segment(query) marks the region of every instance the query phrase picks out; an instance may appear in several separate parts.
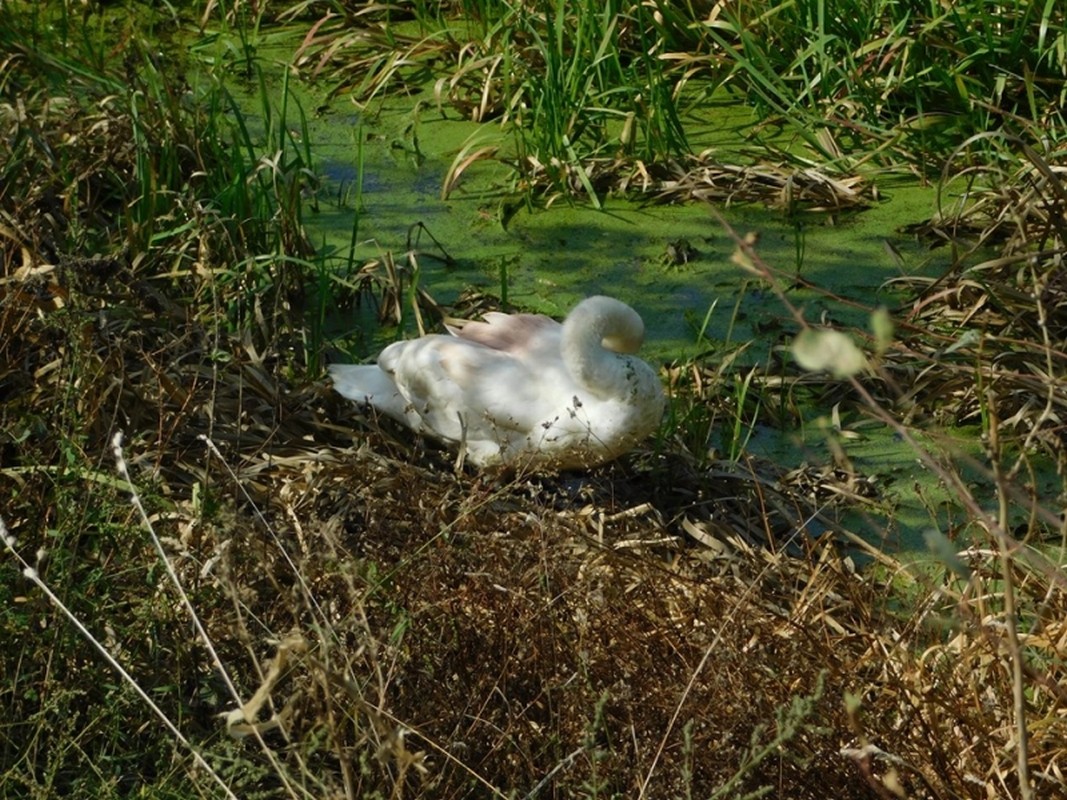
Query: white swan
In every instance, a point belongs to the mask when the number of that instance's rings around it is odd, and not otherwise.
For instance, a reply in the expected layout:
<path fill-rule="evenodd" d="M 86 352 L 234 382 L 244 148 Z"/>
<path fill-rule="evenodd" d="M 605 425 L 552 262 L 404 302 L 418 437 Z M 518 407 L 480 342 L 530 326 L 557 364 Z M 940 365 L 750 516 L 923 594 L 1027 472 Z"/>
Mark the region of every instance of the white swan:
<path fill-rule="evenodd" d="M 596 296 L 580 301 L 562 324 L 542 315 L 487 313 L 481 322 L 469 322 L 447 333 L 392 344 L 382 351 L 376 365 L 330 365 L 334 388 L 344 397 L 367 404 L 420 432 L 466 448 L 466 458 L 479 467 L 540 465 L 557 468 L 586 467 L 619 457 L 658 428 L 665 404 L 664 391 L 654 369 L 634 355 L 643 341 L 644 325 L 639 315 L 627 305 L 610 297 Z"/>

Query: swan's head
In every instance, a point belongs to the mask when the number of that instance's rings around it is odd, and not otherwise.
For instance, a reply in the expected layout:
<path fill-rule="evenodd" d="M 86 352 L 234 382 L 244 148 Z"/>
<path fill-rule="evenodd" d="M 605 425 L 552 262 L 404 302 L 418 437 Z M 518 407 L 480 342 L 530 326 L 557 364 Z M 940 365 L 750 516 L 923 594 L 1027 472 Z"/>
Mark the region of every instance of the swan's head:
<path fill-rule="evenodd" d="M 662 387 L 654 370 L 634 354 L 641 346 L 644 336 L 644 325 L 638 313 L 623 302 L 604 296 L 593 296 L 579 303 L 564 321 L 561 343 L 562 360 L 568 372 L 582 388 L 597 398 L 626 406 L 650 406 L 650 418 L 662 412 Z"/>
<path fill-rule="evenodd" d="M 599 337 L 601 346 L 612 352 L 628 354 L 637 352 L 643 343 L 645 330 L 643 321 L 638 313 L 628 305 L 616 299 L 604 296 L 592 296 L 579 303 L 568 316 L 565 324 L 593 332 Z"/>

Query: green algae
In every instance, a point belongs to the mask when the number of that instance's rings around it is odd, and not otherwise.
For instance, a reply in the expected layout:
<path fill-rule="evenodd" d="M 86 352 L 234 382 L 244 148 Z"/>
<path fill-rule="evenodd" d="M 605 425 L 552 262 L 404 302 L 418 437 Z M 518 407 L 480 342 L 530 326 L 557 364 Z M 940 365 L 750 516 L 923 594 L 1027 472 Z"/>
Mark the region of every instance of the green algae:
<path fill-rule="evenodd" d="M 451 257 L 447 263 L 427 258 L 419 260 L 418 284 L 446 306 L 468 289 L 505 297 L 516 307 L 562 317 L 584 295 L 609 293 L 637 307 L 647 323 L 649 357 L 665 362 L 685 360 L 705 351 L 758 341 L 785 319 L 785 308 L 730 259 L 736 244 L 705 203 L 658 205 L 622 198 L 604 198 L 602 210 L 561 198 L 546 208 L 527 203 L 515 189 L 516 172 L 497 160 L 478 161 L 463 173 L 446 199 L 441 193 L 456 155 L 474 143 L 509 149 L 509 137 L 496 126 L 471 122 L 438 105 L 430 88 L 412 96 L 391 96 L 361 108 L 343 96 L 327 101 L 323 88 L 293 80 L 286 85 L 304 109 L 316 109 L 308 125 L 316 169 L 323 181 L 315 213 L 304 218 L 312 242 L 319 248 L 328 270 L 344 271 L 389 252 L 401 262 L 415 226 L 423 226 Z M 878 181 L 884 200 L 866 211 L 837 214 L 780 211 L 749 204 L 714 208 L 738 234 L 758 233 L 760 258 L 786 278 L 799 278 L 790 290 L 790 300 L 803 307 L 806 319 L 865 328 L 868 313 L 882 303 L 893 307 L 900 296 L 885 288 L 886 280 L 909 275 L 938 275 L 950 264 L 945 251 L 930 251 L 902 229 L 936 212 L 937 191 L 910 178 L 890 175 Z M 720 92 L 708 99 L 700 116 L 690 114 L 686 121 L 694 148 L 714 152 L 730 163 L 752 158 L 750 140 L 757 125 L 754 110 Z M 278 35 L 258 52 L 284 66 L 296 35 Z M 683 242 L 693 253 L 682 264 L 673 263 L 668 251 Z M 253 125 L 259 112 L 251 95 L 245 108 Z M 759 138 L 785 141 L 789 133 L 763 134 Z M 765 359 L 768 349 L 756 347 L 753 354 Z M 377 338 L 359 327 L 364 341 Z"/>
<path fill-rule="evenodd" d="M 493 162 L 479 162 L 466 171 L 447 200 L 440 191 L 458 148 L 481 129 L 472 123 L 446 118 L 425 104 L 410 101 L 405 110 L 382 108 L 371 118 L 348 110 L 323 116 L 312 126 L 313 146 L 326 181 L 319 213 L 307 220 L 313 240 L 338 259 L 351 254 L 357 262 L 405 251 L 413 225 L 424 225 L 455 261 L 447 265 L 427 260 L 420 262 L 420 285 L 446 305 L 468 289 L 506 296 L 515 307 L 560 316 L 587 294 L 609 293 L 637 307 L 647 321 L 649 354 L 660 361 L 684 360 L 707 348 L 708 340 L 725 345 L 754 340 L 785 311 L 730 259 L 736 245 L 704 203 L 658 205 L 608 198 L 601 209 L 561 200 L 546 208 L 529 206 L 514 198 L 507 169 Z M 888 200 L 868 211 L 843 215 L 781 212 L 751 205 L 716 208 L 738 233 L 759 233 L 759 254 L 771 267 L 820 287 L 821 291 L 794 290 L 812 321 L 827 318 L 846 325 L 864 325 L 866 310 L 895 300 L 893 293 L 882 288 L 887 280 L 903 275 L 936 274 L 948 265 L 900 230 L 933 214 L 937 194 L 929 187 L 899 186 L 888 192 Z M 687 242 L 693 253 L 683 264 L 672 264 L 667 251 L 676 242 Z"/>

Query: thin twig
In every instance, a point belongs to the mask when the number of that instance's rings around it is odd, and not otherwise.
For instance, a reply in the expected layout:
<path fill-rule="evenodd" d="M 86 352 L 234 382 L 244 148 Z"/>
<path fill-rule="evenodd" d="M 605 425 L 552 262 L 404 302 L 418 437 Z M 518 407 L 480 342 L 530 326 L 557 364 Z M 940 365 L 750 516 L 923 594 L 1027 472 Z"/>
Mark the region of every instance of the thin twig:
<path fill-rule="evenodd" d="M 1021 796 L 1025 800 L 1033 800 L 1033 788 L 1030 781 L 1029 768 L 1029 735 L 1026 718 L 1026 705 L 1023 658 L 1018 636 L 1014 579 L 1012 567 L 1014 550 L 1018 544 L 1007 532 L 1008 528 L 1009 498 L 1004 488 L 1005 482 L 1000 462 L 999 420 L 994 392 L 990 389 L 987 393 L 989 424 L 989 446 L 998 499 L 998 520 L 992 531 L 998 546 L 1003 582 L 1004 609 L 1007 644 L 1012 664 L 1013 705 L 1018 742 L 1016 749 L 1017 765 Z"/>

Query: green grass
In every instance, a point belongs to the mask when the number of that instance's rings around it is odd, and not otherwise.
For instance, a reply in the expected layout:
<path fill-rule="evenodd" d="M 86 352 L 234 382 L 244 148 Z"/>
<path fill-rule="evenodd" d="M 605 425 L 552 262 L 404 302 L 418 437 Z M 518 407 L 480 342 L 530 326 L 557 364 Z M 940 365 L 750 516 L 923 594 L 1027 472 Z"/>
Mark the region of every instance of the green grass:
<path fill-rule="evenodd" d="M 591 159 L 611 157 L 617 152 L 650 161 L 683 154 L 689 150 L 672 89 L 673 81 L 656 53 L 653 18 L 646 6 L 613 2 L 578 5 L 561 1 L 543 4 L 543 13 L 524 16 L 524 28 L 511 35 L 529 41 L 517 60 L 527 62 L 518 69 L 522 79 L 504 87 L 504 96 L 512 98 L 508 115 L 521 171 L 547 171 L 550 186 L 580 188 L 596 204 L 597 193 L 584 166 Z M 622 39 L 634 38 L 633 52 L 624 52 Z"/>
<path fill-rule="evenodd" d="M 535 3 L 485 3 L 453 15 L 415 3 L 411 10 L 418 20 L 418 36 L 395 32 L 391 26 L 370 24 L 356 36 L 341 21 L 323 23 L 321 36 L 308 54 L 335 53 L 321 71 L 365 105 L 386 91 L 407 91 L 416 83 L 433 82 L 438 61 L 451 61 L 453 65 L 436 83 L 438 100 L 479 121 L 490 121 L 514 142 L 509 155 L 520 184 L 539 194 L 582 194 L 595 204 L 602 190 L 593 185 L 588 166 L 590 160 L 612 161 L 618 158 L 654 161 L 686 155 L 689 149 L 682 120 L 683 104 L 676 88 L 679 76 L 662 56 L 668 36 L 655 12 L 644 4 L 612 0 L 607 3 L 547 1 Z"/>
<path fill-rule="evenodd" d="M 318 69 L 366 104 L 384 91 L 411 91 L 416 84 L 437 81 L 437 100 L 510 136 L 514 146 L 497 157 L 510 159 L 524 190 L 553 196 L 579 194 L 594 202 L 608 187 L 595 178 L 594 164 L 613 163 L 617 172 L 639 162 L 648 167 L 691 158 L 686 118 L 700 113 L 703 100 L 724 89 L 759 110 L 763 122 L 750 135 L 780 158 L 846 175 L 863 168 L 907 168 L 933 180 L 962 140 L 994 129 L 1060 143 L 1067 128 L 1062 112 L 1067 94 L 1067 20 L 1060 4 L 972 1 L 951 4 L 881 0 L 758 2 L 715 6 L 610 0 L 605 3 L 513 0 L 493 3 L 409 4 L 420 34 L 402 39 L 367 13 L 356 35 L 347 21 L 324 22 L 307 55 L 331 54 Z"/>
<path fill-rule="evenodd" d="M 753 3 L 729 10 L 706 31 L 723 55 L 732 86 L 740 95 L 759 103 L 768 117 L 787 119 L 823 159 L 835 158 L 817 133 L 827 131 L 851 159 L 863 159 L 873 150 L 882 161 L 912 163 L 924 170 L 930 162 L 942 164 L 959 142 L 971 135 L 993 129 L 1015 129 L 1053 125 L 1063 130 L 1064 79 L 1067 75 L 1067 18 L 1057 3 L 971 2 L 955 4 L 878 2 L 825 3 L 821 0 L 805 0 L 787 4 Z"/>

